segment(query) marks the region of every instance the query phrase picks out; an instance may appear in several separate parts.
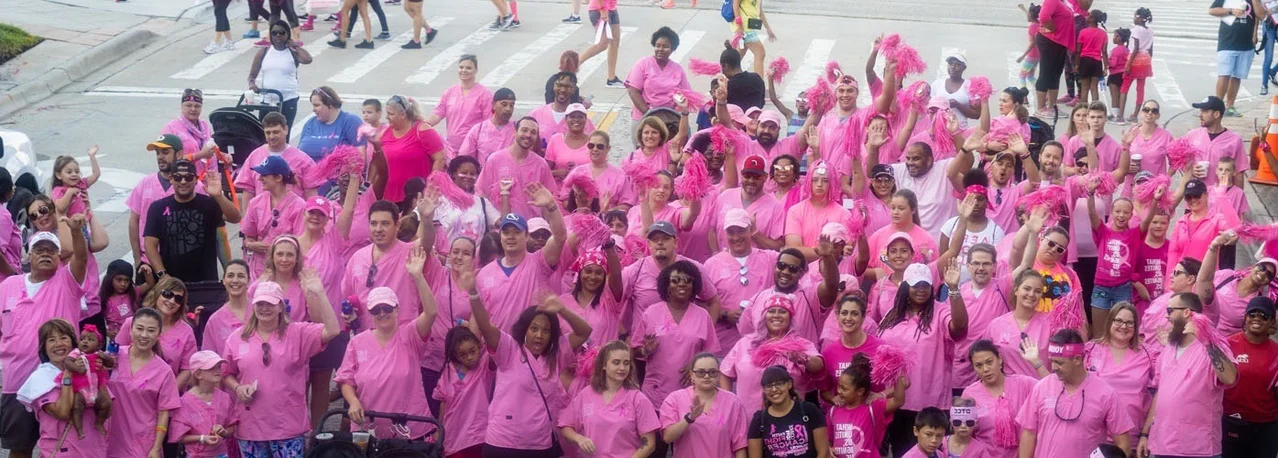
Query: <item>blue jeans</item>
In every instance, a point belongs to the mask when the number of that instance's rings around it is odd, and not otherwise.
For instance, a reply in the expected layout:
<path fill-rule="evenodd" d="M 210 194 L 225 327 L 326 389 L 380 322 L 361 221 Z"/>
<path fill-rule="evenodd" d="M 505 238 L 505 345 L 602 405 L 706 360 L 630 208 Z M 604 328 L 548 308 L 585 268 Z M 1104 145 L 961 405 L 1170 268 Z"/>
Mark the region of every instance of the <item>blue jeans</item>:
<path fill-rule="evenodd" d="M 1268 87 L 1271 79 L 1273 75 L 1278 74 L 1278 68 L 1273 67 L 1274 46 L 1278 44 L 1278 25 L 1276 25 L 1270 20 L 1265 20 L 1262 27 L 1263 33 L 1264 53 L 1262 70 L 1264 79 L 1262 87 Z"/>
<path fill-rule="evenodd" d="M 1091 296 L 1090 307 L 1107 310 L 1111 309 L 1113 305 L 1122 302 L 1130 302 L 1132 298 L 1132 286 L 1130 282 L 1118 286 L 1110 287 L 1106 287 L 1098 285 L 1094 286 Z"/>

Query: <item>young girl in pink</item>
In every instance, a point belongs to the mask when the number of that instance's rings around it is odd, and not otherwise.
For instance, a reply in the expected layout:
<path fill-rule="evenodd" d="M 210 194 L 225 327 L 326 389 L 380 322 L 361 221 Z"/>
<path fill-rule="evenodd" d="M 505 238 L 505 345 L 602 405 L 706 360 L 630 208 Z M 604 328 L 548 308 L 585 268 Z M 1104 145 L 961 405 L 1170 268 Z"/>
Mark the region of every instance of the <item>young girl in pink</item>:
<path fill-rule="evenodd" d="M 84 214 L 89 217 L 87 201 L 87 189 L 99 179 L 101 172 L 96 156 L 99 147 L 95 145 L 89 149 L 87 154 L 92 168 L 92 174 L 82 178 L 80 166 L 73 156 L 59 156 L 55 161 L 53 169 L 52 188 L 51 196 L 54 200 L 59 214 L 69 216 L 79 214 Z"/>
<path fill-rule="evenodd" d="M 151 285 L 145 284 L 134 286 L 134 275 L 132 265 L 123 260 L 115 260 L 109 264 L 101 285 L 99 294 L 106 325 L 106 333 L 105 337 L 109 340 L 113 340 L 118 333 L 126 319 L 132 316 L 134 311 L 141 306 L 139 299 L 150 289 Z"/>
<path fill-rule="evenodd" d="M 827 410 L 827 424 L 833 444 L 830 451 L 836 458 L 877 458 L 881 442 L 893 415 L 904 403 L 906 378 L 902 376 L 895 383 L 890 397 L 872 396 L 871 385 L 871 363 L 867 355 L 860 353 L 853 356 L 850 365 L 839 374 L 834 405 Z"/>
<path fill-rule="evenodd" d="M 1114 31 L 1112 42 L 1114 47 L 1110 53 L 1108 60 L 1109 75 L 1106 83 L 1109 88 L 1111 100 L 1109 121 L 1121 126 L 1128 124 L 1124 115 L 1123 94 L 1122 89 L 1124 78 L 1124 74 L 1130 55 L 1127 46 L 1129 42 L 1131 31 L 1125 28 L 1120 28 Z"/>
<path fill-rule="evenodd" d="M 1105 74 L 1105 63 L 1109 60 L 1106 47 L 1107 35 L 1103 29 L 1106 18 L 1105 13 L 1099 10 L 1092 10 L 1087 17 L 1086 27 L 1077 33 L 1076 56 L 1075 66 L 1077 70 L 1080 87 L 1078 106 L 1086 106 L 1090 101 L 1099 99 L 1099 81 Z"/>
<path fill-rule="evenodd" d="M 89 324 L 82 329 L 78 348 L 68 353 L 67 358 L 79 358 L 83 360 L 87 372 L 72 375 L 72 386 L 76 397 L 70 421 L 80 439 L 85 439 L 82 422 L 83 412 L 87 405 L 93 405 L 96 415 L 96 428 L 100 434 L 106 435 L 105 422 L 110 415 L 111 405 L 111 398 L 107 391 L 107 382 L 110 376 L 105 369 L 95 368 L 98 358 L 98 353 L 104 341 L 96 326 Z M 59 375 L 56 381 L 61 384 L 63 375 Z"/>
<path fill-rule="evenodd" d="M 441 402 L 441 417 L 446 431 L 444 447 L 446 456 L 450 458 L 481 458 L 494 377 L 492 360 L 483 349 L 478 337 L 469 327 L 459 326 L 450 329 L 445 337 L 445 351 L 448 361 L 432 396 Z"/>
<path fill-rule="evenodd" d="M 1133 295 L 1132 276 L 1135 271 L 1136 254 L 1142 240 L 1142 229 L 1148 227 L 1148 219 L 1139 226 L 1129 226 L 1133 208 L 1131 200 L 1122 196 L 1114 201 L 1108 224 L 1104 223 L 1096 208 L 1095 185 L 1094 181 L 1089 186 L 1088 206 L 1094 242 L 1098 251 L 1098 259 L 1095 278 L 1095 285 L 1089 302 L 1093 321 L 1091 335 L 1100 335 L 1106 322 L 1110 308 L 1120 302 L 1130 302 Z M 1148 212 L 1147 217 L 1152 217 L 1156 212 Z"/>
<path fill-rule="evenodd" d="M 1036 83 L 1036 71 L 1040 57 L 1035 41 L 1041 27 L 1038 21 L 1039 12 L 1041 11 L 1041 6 L 1032 4 L 1027 8 L 1023 8 L 1027 15 L 1028 25 L 1027 32 L 1029 45 L 1026 50 L 1016 61 L 1022 65 L 1019 74 L 1019 87 L 1024 88 L 1033 88 Z"/>
<path fill-rule="evenodd" d="M 188 360 L 193 373 L 194 386 L 181 397 L 181 406 L 173 412 L 169 427 L 168 440 L 183 445 L 188 456 L 194 458 L 213 458 L 226 457 L 228 453 L 227 439 L 233 435 L 236 421 L 233 401 L 227 392 L 219 388 L 223 377 L 222 367 L 225 360 L 212 351 L 205 350 L 194 353 Z"/>

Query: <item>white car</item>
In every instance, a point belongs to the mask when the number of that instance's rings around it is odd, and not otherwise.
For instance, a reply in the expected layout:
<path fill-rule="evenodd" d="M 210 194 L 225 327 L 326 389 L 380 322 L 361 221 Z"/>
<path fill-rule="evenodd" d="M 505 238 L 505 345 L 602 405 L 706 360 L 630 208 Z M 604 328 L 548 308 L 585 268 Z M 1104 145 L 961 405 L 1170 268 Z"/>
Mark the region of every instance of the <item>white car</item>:
<path fill-rule="evenodd" d="M 38 168 L 33 145 L 28 136 L 22 132 L 0 129 L 0 144 L 3 148 L 0 158 L 0 166 L 9 171 L 16 186 L 26 188 L 34 194 L 40 193 L 41 184 L 44 180 L 42 172 Z"/>

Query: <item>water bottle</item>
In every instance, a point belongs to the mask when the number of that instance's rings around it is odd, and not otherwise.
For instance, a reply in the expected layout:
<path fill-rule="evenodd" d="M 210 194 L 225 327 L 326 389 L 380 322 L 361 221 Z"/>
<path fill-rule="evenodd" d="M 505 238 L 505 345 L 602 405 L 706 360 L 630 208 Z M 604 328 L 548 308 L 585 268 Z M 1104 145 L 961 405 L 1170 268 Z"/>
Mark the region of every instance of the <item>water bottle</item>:
<path fill-rule="evenodd" d="M 106 351 L 110 354 L 114 356 L 118 356 L 119 352 L 119 346 L 113 339 L 108 341 L 106 348 Z"/>

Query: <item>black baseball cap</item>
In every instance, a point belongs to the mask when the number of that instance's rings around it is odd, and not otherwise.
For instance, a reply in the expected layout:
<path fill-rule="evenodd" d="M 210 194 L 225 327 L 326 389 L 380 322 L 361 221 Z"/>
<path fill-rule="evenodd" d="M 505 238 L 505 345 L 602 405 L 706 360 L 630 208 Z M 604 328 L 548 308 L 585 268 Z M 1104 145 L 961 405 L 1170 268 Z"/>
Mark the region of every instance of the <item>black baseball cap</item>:
<path fill-rule="evenodd" d="M 187 173 L 194 174 L 199 174 L 196 165 L 192 161 L 185 159 L 179 159 L 173 163 L 170 173 L 173 174 Z"/>
<path fill-rule="evenodd" d="M 1191 179 L 1185 184 L 1184 197 L 1200 197 L 1206 194 L 1207 190 L 1207 187 L 1203 181 L 1198 179 Z"/>
<path fill-rule="evenodd" d="M 513 90 L 503 87 L 494 92 L 493 97 L 493 103 L 500 101 L 507 100 L 516 101 L 516 96 Z"/>
<path fill-rule="evenodd" d="M 1248 303 L 1246 308 L 1245 315 L 1258 311 L 1263 313 L 1270 319 L 1274 318 L 1275 314 L 1275 304 L 1273 300 L 1264 296 L 1258 296 L 1251 299 Z"/>
<path fill-rule="evenodd" d="M 872 167 L 870 175 L 871 178 L 877 178 L 880 176 L 886 176 L 890 178 L 895 178 L 891 167 L 888 165 L 880 163 Z"/>
<path fill-rule="evenodd" d="M 1192 107 L 1196 109 L 1223 112 L 1226 110 L 1226 106 L 1224 102 L 1221 98 L 1214 96 L 1208 96 L 1200 102 L 1192 104 Z"/>

